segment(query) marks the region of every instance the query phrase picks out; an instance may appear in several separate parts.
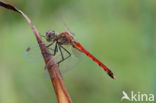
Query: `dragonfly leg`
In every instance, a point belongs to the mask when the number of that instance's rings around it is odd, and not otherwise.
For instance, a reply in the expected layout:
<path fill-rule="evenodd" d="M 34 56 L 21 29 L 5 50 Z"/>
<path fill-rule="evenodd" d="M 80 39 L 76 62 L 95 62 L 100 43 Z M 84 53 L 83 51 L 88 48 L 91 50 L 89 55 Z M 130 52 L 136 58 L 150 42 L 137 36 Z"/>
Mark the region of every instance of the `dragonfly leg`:
<path fill-rule="evenodd" d="M 50 43 L 50 44 L 46 46 L 48 48 L 55 43 L 54 42 Z"/>
<path fill-rule="evenodd" d="M 53 54 L 49 54 L 55 56 L 56 54 L 56 52 L 58 52 L 57 42 L 55 45 L 54 53 Z M 50 60 L 45 66 L 44 68 L 46 69 L 49 65 Z"/>
<path fill-rule="evenodd" d="M 71 56 L 71 53 L 63 47 L 64 46 L 59 45 L 59 50 L 61 54 L 62 60 L 61 60 L 58 62 L 57 63 L 58 65 L 65 60 Z M 68 53 L 68 56 L 64 58 L 64 56 L 62 52 L 62 49 Z"/>
<path fill-rule="evenodd" d="M 50 48 L 50 46 L 51 46 L 55 43 L 53 42 L 51 43 L 50 44 L 46 46 L 49 50 L 53 51 L 53 53 L 48 54 L 51 55 L 55 56 L 56 52 L 58 51 L 57 44 L 56 42 L 55 47 L 54 49 Z"/>
<path fill-rule="evenodd" d="M 53 56 L 57 55 L 56 54 L 57 51 L 58 53 L 58 47 L 57 46 L 58 44 L 56 42 L 54 51 Z"/>
<path fill-rule="evenodd" d="M 46 37 L 43 35 L 42 36 L 40 32 L 39 35 L 44 38 Z"/>

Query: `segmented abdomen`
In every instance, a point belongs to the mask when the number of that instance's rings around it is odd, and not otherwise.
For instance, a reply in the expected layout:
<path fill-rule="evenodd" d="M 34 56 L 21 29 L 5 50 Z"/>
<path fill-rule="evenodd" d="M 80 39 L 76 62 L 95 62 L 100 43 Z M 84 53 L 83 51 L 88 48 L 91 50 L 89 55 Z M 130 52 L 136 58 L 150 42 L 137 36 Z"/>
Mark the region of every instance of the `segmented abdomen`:
<path fill-rule="evenodd" d="M 89 57 L 95 62 L 103 69 L 105 70 L 110 77 L 114 79 L 114 76 L 111 70 L 109 69 L 107 68 L 109 67 L 107 67 L 95 57 L 86 50 L 84 49 L 82 45 L 78 42 L 75 42 L 74 48 L 75 47 L 76 48 L 85 54 Z"/>

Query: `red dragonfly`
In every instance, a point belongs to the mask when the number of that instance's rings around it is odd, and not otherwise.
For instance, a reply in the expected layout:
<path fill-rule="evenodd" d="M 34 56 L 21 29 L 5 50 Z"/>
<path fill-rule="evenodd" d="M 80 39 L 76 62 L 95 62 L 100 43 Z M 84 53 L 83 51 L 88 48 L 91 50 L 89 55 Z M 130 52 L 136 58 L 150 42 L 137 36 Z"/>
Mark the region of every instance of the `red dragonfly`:
<path fill-rule="evenodd" d="M 83 53 L 93 60 L 96 63 L 104 70 L 105 70 L 108 75 L 112 78 L 115 79 L 115 78 L 111 70 L 100 61 L 85 49 L 79 42 L 75 41 L 73 36 L 71 32 L 63 32 L 58 34 L 56 33 L 52 30 L 51 30 L 47 32 L 46 32 L 45 36 L 43 36 L 46 40 L 46 41 L 50 43 L 47 47 L 48 47 L 48 48 L 54 44 L 55 44 L 54 53 L 51 55 L 55 56 L 58 50 L 60 51 L 62 59 L 57 63 L 59 64 L 70 57 L 71 55 L 71 53 L 65 48 L 62 46 L 69 45 L 76 49 L 82 53 Z M 63 52 L 62 54 L 62 50 L 66 51 L 68 55 L 67 57 L 64 57 Z"/>

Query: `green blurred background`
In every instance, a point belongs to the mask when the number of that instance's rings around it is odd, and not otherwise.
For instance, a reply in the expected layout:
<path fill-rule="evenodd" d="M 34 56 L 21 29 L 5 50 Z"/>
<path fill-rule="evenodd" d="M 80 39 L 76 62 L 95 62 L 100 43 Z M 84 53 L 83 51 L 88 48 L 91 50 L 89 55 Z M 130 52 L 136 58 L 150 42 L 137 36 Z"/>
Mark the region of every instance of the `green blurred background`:
<path fill-rule="evenodd" d="M 117 80 L 113 80 L 107 76 L 102 69 L 85 56 L 82 61 L 71 70 L 63 74 L 64 81 L 72 99 L 73 103 L 121 103 L 122 92 L 124 89 L 129 95 L 131 91 L 145 93 L 156 93 L 156 81 L 155 77 L 156 69 L 156 19 L 156 0 L 82 0 L 6 0 L 6 2 L 14 5 L 28 15 L 40 33 L 43 34 L 48 30 L 52 29 L 58 32 L 64 32 L 64 27 L 60 18 L 59 14 L 63 15 L 64 19 L 71 31 L 75 33 L 75 38 L 89 51 L 108 66 L 114 73 Z M 23 17 L 18 14 L 0 7 L 0 103 L 57 103 L 57 100 L 53 88 L 49 79 L 45 79 L 43 75 L 44 69 L 44 63 L 32 63 L 27 61 L 24 57 L 24 52 L 28 46 L 37 43 L 34 35 L 30 27 Z M 125 100 L 123 103 L 130 103 Z"/>

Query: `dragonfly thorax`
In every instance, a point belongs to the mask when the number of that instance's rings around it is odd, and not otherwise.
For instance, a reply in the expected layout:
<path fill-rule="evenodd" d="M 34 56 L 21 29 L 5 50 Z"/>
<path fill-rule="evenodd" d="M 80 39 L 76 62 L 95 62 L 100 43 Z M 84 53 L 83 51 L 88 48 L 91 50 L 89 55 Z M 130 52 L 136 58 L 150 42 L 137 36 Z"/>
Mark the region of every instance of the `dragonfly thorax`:
<path fill-rule="evenodd" d="M 51 30 L 47 32 L 46 31 L 45 39 L 49 42 L 56 42 L 60 45 L 71 45 L 73 41 L 74 40 L 72 36 L 71 35 L 70 36 L 68 32 L 64 32 L 57 34 L 52 30 Z"/>
<path fill-rule="evenodd" d="M 57 39 L 56 40 L 59 45 L 70 45 L 73 38 L 66 32 L 64 32 L 60 33 L 58 36 L 57 34 Z"/>

